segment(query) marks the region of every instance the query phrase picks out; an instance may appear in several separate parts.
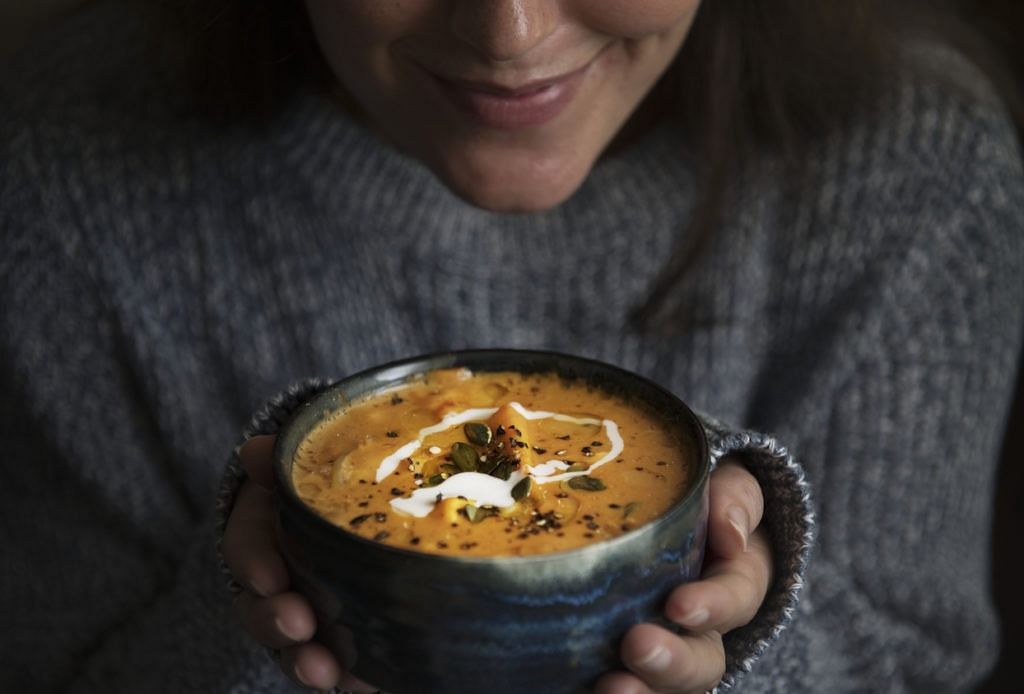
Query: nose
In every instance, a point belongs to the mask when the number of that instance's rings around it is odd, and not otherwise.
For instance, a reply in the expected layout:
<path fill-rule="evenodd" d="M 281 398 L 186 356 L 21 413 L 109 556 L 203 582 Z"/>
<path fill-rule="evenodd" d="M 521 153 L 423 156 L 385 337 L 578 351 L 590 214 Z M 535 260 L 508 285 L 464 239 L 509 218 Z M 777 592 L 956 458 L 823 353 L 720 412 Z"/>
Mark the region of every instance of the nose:
<path fill-rule="evenodd" d="M 558 0 L 456 0 L 451 18 L 451 27 L 456 36 L 473 47 L 488 59 L 499 62 L 513 60 L 524 55 L 547 38 L 557 26 L 559 14 Z"/>

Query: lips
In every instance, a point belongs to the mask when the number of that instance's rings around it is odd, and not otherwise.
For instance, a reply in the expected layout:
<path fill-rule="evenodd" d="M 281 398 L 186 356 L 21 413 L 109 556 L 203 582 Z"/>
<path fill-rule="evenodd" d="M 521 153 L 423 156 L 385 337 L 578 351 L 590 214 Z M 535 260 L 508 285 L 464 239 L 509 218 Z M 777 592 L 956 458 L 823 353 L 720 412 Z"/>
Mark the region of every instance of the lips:
<path fill-rule="evenodd" d="M 510 87 L 489 83 L 449 79 L 431 73 L 447 99 L 481 126 L 505 130 L 513 130 L 538 127 L 556 118 L 572 102 L 593 61 L 582 68 L 553 78 L 532 81 L 516 87 Z"/>

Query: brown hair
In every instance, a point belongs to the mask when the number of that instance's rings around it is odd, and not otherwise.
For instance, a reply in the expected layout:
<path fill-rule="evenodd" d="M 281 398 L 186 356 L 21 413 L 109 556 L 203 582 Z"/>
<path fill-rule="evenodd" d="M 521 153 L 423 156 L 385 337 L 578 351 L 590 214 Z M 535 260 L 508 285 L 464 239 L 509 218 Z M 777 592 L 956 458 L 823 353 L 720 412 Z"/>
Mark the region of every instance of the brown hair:
<path fill-rule="evenodd" d="M 822 137 L 871 110 L 882 91 L 892 84 L 901 40 L 913 29 L 941 33 L 967 52 L 988 57 L 979 61 L 997 73 L 997 62 L 955 17 L 956 4 L 939 0 L 844 0 L 836 3 L 817 0 L 704 0 L 678 57 L 655 91 L 668 100 L 687 134 L 698 161 L 699 196 L 691 220 L 635 318 L 640 325 L 652 325 L 663 310 L 670 292 L 708 245 L 727 205 L 732 181 L 741 167 L 770 154 L 790 165 L 795 181 L 800 179 L 802 155 Z M 186 24 L 184 33 L 193 93 L 206 114 L 222 119 L 265 118 L 301 86 L 328 88 L 334 81 L 317 49 L 302 3 L 290 0 L 163 0 Z"/>

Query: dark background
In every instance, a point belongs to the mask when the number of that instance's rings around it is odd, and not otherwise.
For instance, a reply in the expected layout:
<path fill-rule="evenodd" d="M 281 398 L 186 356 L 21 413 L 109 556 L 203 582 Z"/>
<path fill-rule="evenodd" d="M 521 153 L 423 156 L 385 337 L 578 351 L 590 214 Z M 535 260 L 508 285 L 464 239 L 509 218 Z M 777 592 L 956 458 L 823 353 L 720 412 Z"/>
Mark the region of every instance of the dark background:
<path fill-rule="evenodd" d="M 1018 370 L 1015 403 L 1010 418 L 1002 454 L 997 490 L 993 539 L 994 558 L 993 569 L 993 586 L 996 603 L 1002 618 L 1003 649 L 995 672 L 978 691 L 984 694 L 1024 691 L 1021 685 L 1020 667 L 1024 660 L 1024 563 L 1021 556 L 1024 546 L 1021 533 L 1024 528 L 1024 428 L 1024 379 Z M 1020 0 L 961 0 L 962 11 L 993 39 L 1009 59 L 1014 85 L 1024 91 L 1024 3 Z M 1018 132 L 1024 133 L 1024 122 L 1018 122 Z M 1024 234 L 1024 219 L 1019 232 Z"/>

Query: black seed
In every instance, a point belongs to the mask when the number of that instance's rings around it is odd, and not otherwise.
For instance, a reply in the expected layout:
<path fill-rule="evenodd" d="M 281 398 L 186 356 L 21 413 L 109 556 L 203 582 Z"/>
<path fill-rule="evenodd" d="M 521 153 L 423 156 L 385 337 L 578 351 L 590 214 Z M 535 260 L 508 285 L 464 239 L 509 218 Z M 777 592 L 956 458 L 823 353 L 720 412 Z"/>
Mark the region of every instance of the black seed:
<path fill-rule="evenodd" d="M 385 435 L 389 438 L 396 438 L 398 437 L 398 433 L 399 432 L 391 430 L 393 431 L 387 431 Z"/>
<path fill-rule="evenodd" d="M 357 526 L 361 524 L 370 518 L 370 514 L 365 514 L 352 518 L 350 521 L 350 525 Z"/>
<path fill-rule="evenodd" d="M 379 542 L 383 541 L 383 540 L 388 538 L 391 534 L 387 531 L 381 531 L 374 535 L 373 540 Z"/>

